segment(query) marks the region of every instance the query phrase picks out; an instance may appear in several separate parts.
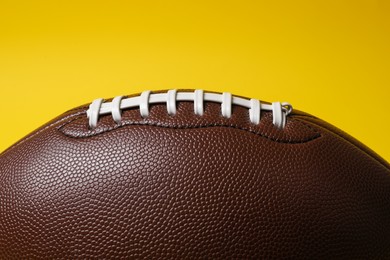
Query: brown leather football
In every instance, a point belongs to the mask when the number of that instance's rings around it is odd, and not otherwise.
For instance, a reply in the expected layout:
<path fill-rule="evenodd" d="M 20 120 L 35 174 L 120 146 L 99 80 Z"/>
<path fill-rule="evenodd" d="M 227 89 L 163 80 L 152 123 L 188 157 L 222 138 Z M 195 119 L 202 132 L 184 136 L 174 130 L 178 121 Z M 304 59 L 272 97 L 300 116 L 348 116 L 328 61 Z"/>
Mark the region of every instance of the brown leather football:
<path fill-rule="evenodd" d="M 2 153 L 0 157 L 0 259 L 62 258 L 67 259 L 104 258 L 141 258 L 150 259 L 173 258 L 300 258 L 304 259 L 331 258 L 363 259 L 372 258 L 390 258 L 390 167 L 388 163 L 356 140 L 329 124 L 311 115 L 294 110 L 289 103 L 269 103 L 222 93 L 184 90 L 149 92 L 106 100 L 98 99 L 89 106 L 81 106 L 66 112 L 35 131 Z"/>

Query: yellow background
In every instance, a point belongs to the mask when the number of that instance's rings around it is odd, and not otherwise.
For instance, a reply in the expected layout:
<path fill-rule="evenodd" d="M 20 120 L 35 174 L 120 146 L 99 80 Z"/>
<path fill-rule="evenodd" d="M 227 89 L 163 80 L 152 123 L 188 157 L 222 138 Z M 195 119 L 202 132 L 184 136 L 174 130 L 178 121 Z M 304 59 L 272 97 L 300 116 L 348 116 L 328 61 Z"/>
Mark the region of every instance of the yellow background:
<path fill-rule="evenodd" d="M 39 126 L 68 109 L 89 102 L 98 97 L 110 97 L 122 94 L 129 94 L 147 89 L 188 88 L 198 88 L 217 91 L 229 91 L 235 94 L 270 101 L 288 101 L 296 108 L 320 117 L 349 133 L 390 161 L 389 87 L 390 51 L 390 1 L 335 0 L 331 1 L 197 1 L 15 1 L 0 1 L 0 152 Z"/>

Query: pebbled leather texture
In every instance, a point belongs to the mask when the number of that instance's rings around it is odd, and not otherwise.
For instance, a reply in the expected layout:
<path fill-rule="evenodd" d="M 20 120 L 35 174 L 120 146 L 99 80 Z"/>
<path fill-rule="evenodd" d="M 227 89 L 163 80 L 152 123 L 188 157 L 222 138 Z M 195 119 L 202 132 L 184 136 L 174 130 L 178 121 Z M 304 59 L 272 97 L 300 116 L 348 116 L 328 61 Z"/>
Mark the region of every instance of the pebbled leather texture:
<path fill-rule="evenodd" d="M 89 130 L 85 106 L 70 110 L 29 135 L 0 155 L 0 259 L 30 259 L 141 258 L 150 259 L 183 258 L 263 258 L 291 258 L 310 259 L 317 258 L 376 259 L 390 258 L 390 165 L 362 144 L 321 120 L 300 112 L 295 112 L 288 117 L 286 128 L 281 130 L 272 127 L 272 113 L 263 113 L 260 125 L 256 126 L 250 123 L 247 109 L 234 106 L 232 119 L 222 118 L 219 104 L 206 103 L 204 116 L 194 116 L 192 102 L 179 102 L 176 116 L 167 115 L 165 104 L 151 106 L 149 118 L 140 117 L 138 108 L 124 111 L 121 124 L 114 123 L 110 115 L 100 117 L 96 130 Z"/>

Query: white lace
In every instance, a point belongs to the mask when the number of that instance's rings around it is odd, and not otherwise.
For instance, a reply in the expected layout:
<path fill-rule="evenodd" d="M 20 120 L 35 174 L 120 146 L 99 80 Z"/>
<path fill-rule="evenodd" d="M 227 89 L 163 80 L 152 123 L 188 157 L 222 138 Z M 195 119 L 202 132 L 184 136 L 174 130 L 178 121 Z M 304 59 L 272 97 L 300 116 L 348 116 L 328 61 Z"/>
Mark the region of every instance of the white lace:
<path fill-rule="evenodd" d="M 196 90 L 193 92 L 177 92 L 177 90 L 170 90 L 165 93 L 151 93 L 151 91 L 143 91 L 140 96 L 131 97 L 123 99 L 123 96 L 117 96 L 110 102 L 105 102 L 100 98 L 93 101 L 90 105 L 87 111 L 87 115 L 89 119 L 89 125 L 93 130 L 97 125 L 99 115 L 112 114 L 113 119 L 116 123 L 120 123 L 121 119 L 121 110 L 129 108 L 139 107 L 140 113 L 143 118 L 148 117 L 149 113 L 149 104 L 166 103 L 167 113 L 173 117 L 176 113 L 176 105 L 177 101 L 190 101 L 194 103 L 194 114 L 202 116 L 204 112 L 204 101 L 221 103 L 221 113 L 223 117 L 230 118 L 232 114 L 232 105 L 236 105 L 248 108 L 250 121 L 254 124 L 259 124 L 261 117 L 261 111 L 272 111 L 273 115 L 273 124 L 279 128 L 284 128 L 286 123 L 286 116 L 292 112 L 292 106 L 286 102 L 274 102 L 271 104 L 262 104 L 258 99 L 248 99 L 232 96 L 231 93 L 225 92 L 221 94 L 215 93 L 206 93 L 202 90 Z"/>

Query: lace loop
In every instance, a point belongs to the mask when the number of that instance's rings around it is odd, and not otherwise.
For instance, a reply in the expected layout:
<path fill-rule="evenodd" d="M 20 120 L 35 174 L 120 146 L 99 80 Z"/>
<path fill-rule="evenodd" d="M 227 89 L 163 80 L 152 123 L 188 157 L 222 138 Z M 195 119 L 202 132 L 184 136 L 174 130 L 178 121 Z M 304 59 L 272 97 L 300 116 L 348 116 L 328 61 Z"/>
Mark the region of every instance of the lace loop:
<path fill-rule="evenodd" d="M 273 123 L 277 128 L 281 128 L 284 127 L 285 123 L 285 113 L 283 113 L 282 106 L 280 102 L 273 102 L 272 105 L 273 119 Z"/>
<path fill-rule="evenodd" d="M 222 94 L 222 98 L 221 111 L 223 116 L 227 118 L 229 118 L 231 117 L 232 109 L 232 94 L 227 92 L 225 92 Z"/>
<path fill-rule="evenodd" d="M 204 111 L 203 105 L 204 101 L 204 94 L 203 90 L 195 90 L 194 93 L 194 113 L 197 115 L 202 116 Z"/>
<path fill-rule="evenodd" d="M 91 112 L 89 115 L 89 125 L 91 128 L 95 128 L 96 127 L 99 115 L 99 112 L 102 104 L 104 100 L 105 99 L 100 98 L 95 100 L 94 100 L 89 107 L 89 109 Z"/>
<path fill-rule="evenodd" d="M 169 115 L 175 115 L 176 113 L 176 96 L 177 90 L 169 90 L 167 93 L 167 101 L 166 103 L 167 107 L 167 111 Z"/>
<path fill-rule="evenodd" d="M 249 110 L 250 119 L 252 123 L 257 124 L 259 124 L 260 123 L 261 107 L 260 101 L 256 99 L 251 99 L 250 101 L 251 107 Z"/>
<path fill-rule="evenodd" d="M 147 90 L 148 91 L 143 91 L 140 96 L 140 100 L 139 107 L 141 116 L 144 118 L 149 116 L 149 98 L 151 91 Z"/>
<path fill-rule="evenodd" d="M 123 96 L 116 96 L 112 101 L 112 116 L 115 122 L 119 124 L 121 121 L 121 109 L 120 107 Z"/>

